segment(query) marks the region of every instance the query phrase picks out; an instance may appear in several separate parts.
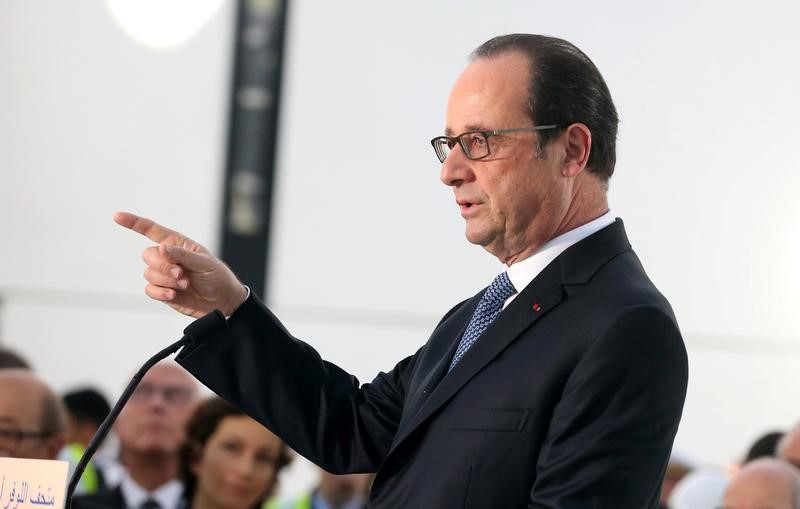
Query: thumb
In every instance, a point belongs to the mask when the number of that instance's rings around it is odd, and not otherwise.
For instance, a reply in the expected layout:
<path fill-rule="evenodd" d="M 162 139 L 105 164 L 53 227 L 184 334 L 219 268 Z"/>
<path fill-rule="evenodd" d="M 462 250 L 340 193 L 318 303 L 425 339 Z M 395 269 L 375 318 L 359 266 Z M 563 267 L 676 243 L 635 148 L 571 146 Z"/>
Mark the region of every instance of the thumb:
<path fill-rule="evenodd" d="M 213 269 L 216 261 L 212 256 L 204 253 L 197 253 L 179 246 L 171 245 L 161 244 L 158 249 L 172 262 L 178 264 L 191 271 L 208 271 Z"/>

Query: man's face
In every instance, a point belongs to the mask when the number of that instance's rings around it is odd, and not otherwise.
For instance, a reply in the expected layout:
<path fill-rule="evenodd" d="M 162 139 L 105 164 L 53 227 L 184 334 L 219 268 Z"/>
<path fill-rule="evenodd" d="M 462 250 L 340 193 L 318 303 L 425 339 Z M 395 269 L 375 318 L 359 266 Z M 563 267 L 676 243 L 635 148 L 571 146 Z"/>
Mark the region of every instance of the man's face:
<path fill-rule="evenodd" d="M 554 139 L 543 152 L 538 151 L 538 134 L 533 132 L 518 132 L 489 138 L 490 156 L 479 160 L 469 160 L 459 146 L 454 148 L 442 165 L 441 180 L 453 188 L 461 213 L 466 222 L 466 236 L 469 241 L 482 246 L 506 264 L 528 257 L 545 242 L 557 234 L 566 214 L 570 195 L 569 180 L 562 176 L 560 161 L 564 160 L 559 149 L 559 139 Z M 505 129 L 534 126 L 527 107 L 529 74 L 527 59 L 519 53 L 512 52 L 488 59 L 478 59 L 468 66 L 454 85 L 448 102 L 446 135 L 455 136 L 467 131 Z"/>
<path fill-rule="evenodd" d="M 800 468 L 800 426 L 797 426 L 791 430 L 790 430 L 780 443 L 779 448 L 780 455 L 783 459 L 792 464 L 796 467 Z"/>
<path fill-rule="evenodd" d="M 38 384 L 25 380 L 18 380 L 5 377 L 0 382 L 0 457 L 8 457 L 38 459 L 55 459 L 59 449 L 63 442 L 63 435 L 59 433 L 44 436 L 40 433 L 53 430 L 42 430 L 42 418 L 44 394 Z"/>
<path fill-rule="evenodd" d="M 125 451 L 138 454 L 172 454 L 176 452 L 184 437 L 184 427 L 197 396 L 197 387 L 190 375 L 177 365 L 167 364 L 157 364 L 146 374 L 116 422 L 115 429 L 120 441 L 121 448 Z"/>
<path fill-rule="evenodd" d="M 725 493 L 722 505 L 722 509 L 792 509 L 794 505 L 794 497 L 791 480 L 784 472 L 767 470 L 741 472 L 738 477 L 732 481 Z"/>

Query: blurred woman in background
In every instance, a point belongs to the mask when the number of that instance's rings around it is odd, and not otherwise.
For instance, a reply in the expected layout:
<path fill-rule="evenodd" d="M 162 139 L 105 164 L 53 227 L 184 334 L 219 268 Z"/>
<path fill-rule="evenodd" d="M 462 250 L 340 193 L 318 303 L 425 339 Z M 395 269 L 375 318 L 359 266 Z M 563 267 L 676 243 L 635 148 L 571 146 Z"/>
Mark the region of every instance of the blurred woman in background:
<path fill-rule="evenodd" d="M 187 423 L 186 440 L 181 451 L 182 471 L 187 507 L 193 509 L 253 509 L 259 507 L 274 491 L 279 471 L 289 463 L 290 459 L 287 447 L 281 439 L 237 408 L 216 396 L 200 403 Z"/>

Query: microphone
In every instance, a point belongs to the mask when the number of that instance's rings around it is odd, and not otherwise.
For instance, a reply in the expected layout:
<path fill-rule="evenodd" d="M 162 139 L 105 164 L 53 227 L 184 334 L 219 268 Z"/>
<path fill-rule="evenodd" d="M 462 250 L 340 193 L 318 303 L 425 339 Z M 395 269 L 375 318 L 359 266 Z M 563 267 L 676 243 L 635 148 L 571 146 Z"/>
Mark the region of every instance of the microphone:
<path fill-rule="evenodd" d="M 92 438 L 71 476 L 66 495 L 66 508 L 70 509 L 74 492 L 87 465 L 109 432 L 114 422 L 147 371 L 153 366 L 162 360 L 185 346 L 196 347 L 227 328 L 227 321 L 224 315 L 216 309 L 189 324 L 184 330 L 184 334 L 182 338 L 154 355 L 138 370 L 108 415 Z"/>

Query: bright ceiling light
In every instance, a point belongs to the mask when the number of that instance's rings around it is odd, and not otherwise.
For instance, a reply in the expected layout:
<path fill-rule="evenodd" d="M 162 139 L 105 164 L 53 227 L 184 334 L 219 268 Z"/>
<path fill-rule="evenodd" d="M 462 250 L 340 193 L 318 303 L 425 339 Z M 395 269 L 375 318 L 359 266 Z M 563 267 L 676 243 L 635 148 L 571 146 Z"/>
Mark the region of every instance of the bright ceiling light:
<path fill-rule="evenodd" d="M 223 4 L 225 0 L 106 0 L 113 18 L 130 37 L 143 46 L 157 50 L 166 50 L 174 48 L 184 43 L 194 35 L 210 20 Z"/>

